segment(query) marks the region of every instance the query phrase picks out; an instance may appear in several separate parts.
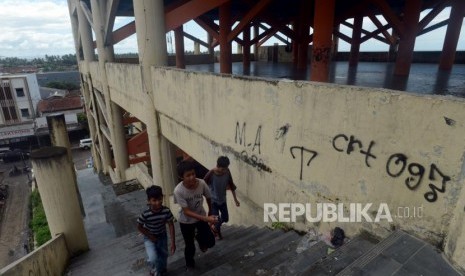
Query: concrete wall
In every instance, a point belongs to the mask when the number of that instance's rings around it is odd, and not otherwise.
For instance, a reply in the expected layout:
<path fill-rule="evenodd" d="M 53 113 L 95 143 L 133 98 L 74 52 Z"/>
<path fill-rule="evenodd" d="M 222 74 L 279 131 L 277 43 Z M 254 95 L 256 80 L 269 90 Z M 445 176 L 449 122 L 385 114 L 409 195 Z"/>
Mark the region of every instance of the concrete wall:
<path fill-rule="evenodd" d="M 68 262 L 69 256 L 64 237 L 64 235 L 58 235 L 43 245 L 26 256 L 5 267 L 0 270 L 0 275 L 8 276 L 27 275 L 64 275 L 65 270 Z"/>
<path fill-rule="evenodd" d="M 160 112 L 160 122 L 163 135 L 208 167 L 212 167 L 218 155 L 227 154 L 232 161 L 231 169 L 242 197 L 247 197 L 249 201 L 239 208 L 231 207 L 232 223 L 263 224 L 263 207 L 263 203 L 374 203 L 369 212 L 372 218 L 382 202 L 388 205 L 394 221 L 347 223 L 325 222 L 310 223 L 303 220 L 293 226 L 303 230 L 314 227 L 325 230 L 338 226 L 344 227 L 350 236 L 363 228 L 382 237 L 394 228 L 404 229 L 436 245 L 443 245 L 450 231 L 457 239 L 447 241 L 453 243 L 463 238 L 463 234 L 449 228 L 453 214 L 463 217 L 464 205 L 462 189 L 465 177 L 465 145 L 462 140 L 465 135 L 465 101 L 459 98 L 416 95 L 387 90 L 304 82 L 260 80 L 242 77 L 231 77 L 169 69 L 153 68 L 152 73 L 156 109 Z M 402 218 L 407 207 L 411 213 L 421 208 L 421 217 Z"/>
<path fill-rule="evenodd" d="M 237 185 L 241 207 L 237 208 L 230 201 L 231 223 L 264 225 L 263 210 L 264 203 L 344 203 L 343 215 L 348 218 L 350 211 L 349 203 L 373 204 L 368 212 L 373 221 L 379 207 L 385 203 L 394 221 L 366 222 L 307 222 L 303 216 L 292 226 L 300 230 L 317 229 L 323 232 L 340 225 L 351 236 L 364 229 L 376 235 L 385 236 L 394 228 L 403 229 L 442 248 L 455 263 L 465 263 L 464 233 L 463 228 L 465 194 L 462 189 L 465 178 L 465 111 L 465 101 L 461 98 L 408 94 L 390 90 L 317 83 L 226 76 L 164 68 L 152 68 L 153 96 L 143 93 L 140 67 L 136 65 L 108 63 L 106 68 L 110 86 L 111 99 L 144 122 L 154 121 L 154 106 L 158 110 L 162 135 L 207 167 L 214 167 L 218 155 L 228 155 L 231 160 L 231 169 Z M 126 171 L 133 178 L 141 173 L 140 169 L 132 167 Z M 145 176 L 140 181 L 145 187 L 151 181 Z"/>
<path fill-rule="evenodd" d="M 144 92 L 142 77 L 142 71 L 140 65 L 132 65 L 117 63 L 107 63 L 106 66 L 108 80 L 111 100 L 126 110 L 131 112 L 135 117 L 144 122 L 148 122 L 150 117 L 156 115 L 153 113 L 147 111 L 149 110 L 153 110 L 153 101 L 151 97 Z"/>

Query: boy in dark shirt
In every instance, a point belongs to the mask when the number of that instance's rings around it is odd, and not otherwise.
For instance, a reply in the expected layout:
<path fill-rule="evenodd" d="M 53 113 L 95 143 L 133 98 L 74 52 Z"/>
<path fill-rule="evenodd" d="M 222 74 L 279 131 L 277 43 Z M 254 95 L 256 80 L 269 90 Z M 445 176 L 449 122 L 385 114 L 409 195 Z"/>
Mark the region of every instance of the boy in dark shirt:
<path fill-rule="evenodd" d="M 236 187 L 234 183 L 230 172 L 228 168 L 230 164 L 229 158 L 225 156 L 220 156 L 217 160 L 217 165 L 214 169 L 210 170 L 204 178 L 205 182 L 209 185 L 211 191 L 212 197 L 212 215 L 218 216 L 218 222 L 214 225 L 212 229 L 217 235 L 220 240 L 223 238 L 221 232 L 221 224 L 229 221 L 229 215 L 226 200 L 226 191 L 227 189 L 231 190 L 236 206 L 239 207 L 240 205 L 235 193 Z"/>
<path fill-rule="evenodd" d="M 174 254 L 176 249 L 175 242 L 175 233 L 173 221 L 173 216 L 169 208 L 163 206 L 163 197 L 162 188 L 158 186 L 152 185 L 146 191 L 149 208 L 143 211 L 140 215 L 137 221 L 138 225 L 138 231 L 144 235 L 144 244 L 148 258 L 147 262 L 150 268 L 150 275 L 164 275 L 167 271 L 168 245 L 167 240 L 166 225 L 168 223 L 171 241 L 171 254 Z"/>

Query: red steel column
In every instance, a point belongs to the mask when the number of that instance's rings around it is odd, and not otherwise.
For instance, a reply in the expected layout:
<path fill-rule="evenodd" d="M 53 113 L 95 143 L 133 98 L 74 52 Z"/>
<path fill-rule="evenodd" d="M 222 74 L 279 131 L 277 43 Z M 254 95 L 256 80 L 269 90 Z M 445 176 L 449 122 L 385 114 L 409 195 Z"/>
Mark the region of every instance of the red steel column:
<path fill-rule="evenodd" d="M 410 0 L 406 2 L 405 7 L 404 18 L 404 32 L 400 39 L 399 44 L 398 53 L 395 66 L 394 75 L 401 75 L 405 76 L 409 74 L 410 69 L 413 56 L 414 49 L 416 36 L 417 34 L 419 18 L 421 10 L 422 4 L 422 0 Z"/>
<path fill-rule="evenodd" d="M 250 25 L 248 25 L 243 31 L 243 39 L 244 43 L 243 50 L 243 68 L 246 69 L 250 68 Z"/>
<path fill-rule="evenodd" d="M 306 0 L 301 0 L 300 5 L 300 12 L 297 24 L 298 26 L 298 31 L 300 39 L 298 43 L 297 64 L 297 69 L 303 70 L 307 69 L 308 63 L 308 58 L 309 36 L 310 24 L 311 10 L 310 1 Z"/>
<path fill-rule="evenodd" d="M 313 48 L 311 67 L 310 80 L 312 81 L 327 82 L 329 78 L 331 48 L 332 44 L 332 34 L 334 22 L 334 18 L 335 0 L 315 0 L 314 21 Z"/>
<path fill-rule="evenodd" d="M 363 22 L 363 16 L 356 16 L 355 18 L 354 16 L 354 21 L 352 35 L 351 48 L 349 62 L 349 66 L 357 66 L 359 60 L 359 56 L 361 37 L 361 33 Z"/>
<path fill-rule="evenodd" d="M 259 41 L 257 41 L 254 45 L 254 59 L 255 61 L 259 61 L 259 49 L 260 49 L 259 45 Z M 253 28 L 254 34 L 253 32 L 254 38 L 255 38 L 259 36 L 259 27 L 257 22 L 253 22 L 256 24 L 253 27 Z"/>
<path fill-rule="evenodd" d="M 229 2 L 224 4 L 219 7 L 219 25 L 220 33 L 219 31 L 220 53 L 220 73 L 228 73 L 228 74 L 232 73 L 232 55 L 231 44 L 228 40 L 228 35 L 231 30 L 231 3 Z"/>
<path fill-rule="evenodd" d="M 176 62 L 176 67 L 178 68 L 185 69 L 185 58 L 184 41 L 183 30 L 183 26 L 180 26 L 174 30 L 175 38 L 175 42 Z"/>
<path fill-rule="evenodd" d="M 293 39 L 291 43 L 292 47 L 293 62 L 294 66 L 296 66 L 297 68 L 298 58 L 298 44 L 297 40 Z M 293 29 L 295 32 L 295 33 L 299 33 L 298 30 L 298 23 L 296 22 L 295 21 L 292 25 Z"/>
<path fill-rule="evenodd" d="M 399 37 L 396 31 L 394 30 L 392 30 L 392 36 L 395 41 L 391 44 L 390 45 L 388 55 L 388 61 L 391 62 L 395 61 L 398 51 Z"/>
<path fill-rule="evenodd" d="M 463 19 L 465 15 L 465 1 L 461 0 L 454 0 L 452 4 L 449 23 L 447 29 L 446 35 L 444 41 L 443 48 L 440 61 L 439 68 L 445 70 L 451 70 L 455 59 L 456 49 L 458 44 L 458 40 L 460 35 Z"/>
<path fill-rule="evenodd" d="M 309 30 L 309 26 L 305 24 L 301 24 L 300 28 L 299 29 L 299 35 L 301 38 L 300 42 L 297 45 L 298 50 L 297 51 L 297 69 L 301 69 L 303 70 L 307 68 L 308 60 L 308 47 L 309 43 L 307 38 Z"/>

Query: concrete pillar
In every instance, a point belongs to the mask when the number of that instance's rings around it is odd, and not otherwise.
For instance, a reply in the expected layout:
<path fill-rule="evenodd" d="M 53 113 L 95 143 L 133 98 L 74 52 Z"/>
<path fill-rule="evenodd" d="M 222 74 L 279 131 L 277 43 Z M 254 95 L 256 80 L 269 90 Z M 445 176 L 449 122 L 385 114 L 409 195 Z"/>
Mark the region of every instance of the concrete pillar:
<path fill-rule="evenodd" d="M 243 39 L 244 43 L 243 52 L 243 68 L 246 69 L 246 70 L 250 68 L 250 27 L 249 25 L 243 29 Z"/>
<path fill-rule="evenodd" d="M 85 217 L 85 212 L 80 193 L 78 189 L 77 183 L 77 179 L 76 174 L 74 168 L 74 163 L 72 159 L 71 145 L 70 145 L 66 123 L 64 114 L 57 114 L 55 115 L 46 116 L 48 128 L 49 128 L 50 137 L 52 146 L 59 147 L 63 147 L 67 149 L 67 154 L 70 163 L 73 167 L 72 174 L 73 172 L 73 177 L 75 185 L 76 193 L 78 196 L 78 200 L 80 207 L 81 214 Z"/>
<path fill-rule="evenodd" d="M 361 15 L 354 17 L 354 21 L 352 35 L 352 40 L 350 53 L 349 62 L 349 66 L 357 66 L 359 59 L 359 54 L 361 39 L 361 34 L 363 22 L 363 17 L 364 16 Z"/>
<path fill-rule="evenodd" d="M 439 68 L 443 70 L 451 70 L 455 59 L 455 56 L 462 25 L 463 20 L 465 13 L 465 1 L 461 0 L 454 0 L 452 4 L 449 23 L 447 27 L 446 35 L 444 40 L 443 49 L 441 55 Z"/>
<path fill-rule="evenodd" d="M 313 51 L 312 56 L 310 79 L 312 81 L 327 82 L 329 78 L 329 73 L 331 58 L 332 34 L 334 19 L 335 0 L 315 0 L 314 21 Z"/>
<path fill-rule="evenodd" d="M 125 131 L 123 123 L 123 110 L 116 104 L 111 101 L 109 86 L 107 78 L 105 64 L 114 60 L 113 46 L 111 42 L 104 43 L 105 34 L 104 32 L 106 24 L 105 25 L 106 20 L 103 15 L 108 14 L 101 9 L 106 6 L 103 1 L 91 0 L 93 21 L 94 27 L 96 28 L 95 32 L 97 44 L 97 49 L 99 57 L 99 62 L 101 74 L 101 80 L 103 84 L 103 91 L 106 107 L 106 112 L 108 120 L 108 127 L 110 131 L 111 141 L 115 163 L 115 171 L 116 181 L 123 181 L 127 179 L 125 173 L 129 165 L 127 150 L 127 144 L 125 136 Z M 103 141 L 102 150 L 109 151 L 109 145 Z M 111 160 L 107 160 L 106 166 L 111 166 Z"/>
<path fill-rule="evenodd" d="M 167 58 L 163 0 L 133 0 L 139 56 L 139 62 L 142 69 L 142 77 L 147 96 L 146 100 L 151 101 L 155 101 L 153 92 L 150 66 L 167 66 Z M 178 182 L 175 173 L 175 161 L 174 148 L 168 140 L 161 135 L 157 114 L 154 106 L 152 105 L 153 109 L 145 111 L 150 114 L 148 117 L 150 121 L 146 122 L 150 148 L 150 153 L 152 168 L 152 174 L 155 184 L 162 186 L 167 196 L 172 190 L 172 185 Z"/>
<path fill-rule="evenodd" d="M 69 160 L 72 164 L 72 157 L 71 148 L 68 135 L 65 118 L 64 114 L 56 114 L 52 115 L 46 116 L 47 123 L 49 131 L 52 146 L 63 147 L 67 149 L 68 155 L 70 158 Z"/>
<path fill-rule="evenodd" d="M 185 52 L 184 43 L 183 26 L 180 26 L 174 30 L 175 37 L 176 65 L 177 68 L 185 69 L 186 64 L 185 63 Z"/>
<path fill-rule="evenodd" d="M 200 55 L 201 53 L 200 48 L 200 44 L 198 42 L 194 42 L 194 54 L 196 55 Z"/>
<path fill-rule="evenodd" d="M 231 42 L 228 41 L 228 35 L 231 30 L 231 3 L 227 2 L 219 7 L 219 29 L 220 29 L 219 33 L 220 53 L 220 73 L 224 73 L 231 74 L 232 72 L 232 59 Z"/>
<path fill-rule="evenodd" d="M 417 32 L 419 19 L 422 5 L 422 0 L 410 0 L 405 2 L 404 23 L 404 32 L 399 42 L 399 46 L 394 73 L 396 75 L 407 76 L 409 73 L 411 65 Z"/>
<path fill-rule="evenodd" d="M 67 149 L 63 147 L 44 147 L 31 153 L 31 159 L 34 169 L 35 176 L 52 237 L 63 232 L 66 241 L 67 247 L 71 255 L 76 255 L 89 249 L 87 238 L 79 207 L 78 198 L 75 187 L 77 183 L 73 177 L 73 167 L 69 160 L 67 153 Z"/>
<path fill-rule="evenodd" d="M 89 63 L 96 60 L 95 52 L 93 46 L 92 29 L 83 12 L 80 5 L 77 5 L 78 25 L 79 26 L 77 34 L 80 38 L 81 43 L 84 62 L 79 64 L 81 66 L 83 65 L 84 68 L 80 68 L 80 72 L 88 77 L 90 74 L 89 67 Z M 99 135 L 95 131 L 98 124 L 93 116 L 92 116 L 86 110 L 88 122 L 90 130 L 90 136 L 93 141 L 101 140 L 101 138 L 98 139 Z M 89 87 L 83 83 L 81 85 L 82 93 L 84 96 L 86 103 L 91 103 L 93 100 L 93 88 Z M 94 164 L 98 172 L 102 170 L 102 160 L 100 155 L 97 151 L 95 147 L 91 147 Z M 79 45 L 76 44 L 77 50 L 77 54 L 79 51 Z M 102 145 L 102 141 L 99 141 L 99 145 Z M 75 39 L 75 41 L 79 41 L 79 39 Z M 92 84 L 89 82 L 89 86 Z M 73 18 L 73 15 L 70 16 Z"/>
<path fill-rule="evenodd" d="M 86 113 L 90 131 L 91 138 L 94 144 L 91 148 L 93 159 L 93 163 L 97 171 L 103 171 L 102 163 L 102 157 L 98 151 L 95 145 L 98 140 L 98 145 L 102 145 L 103 143 L 101 135 L 98 135 L 98 131 L 97 127 L 98 125 L 98 121 L 96 121 L 94 117 L 86 107 Z M 91 83 L 88 83 L 88 85 L 82 84 L 82 89 L 84 90 L 85 94 L 89 95 L 86 101 L 92 102 L 94 107 L 94 112 L 96 112 L 95 105 L 93 102 L 94 95 L 92 90 Z"/>

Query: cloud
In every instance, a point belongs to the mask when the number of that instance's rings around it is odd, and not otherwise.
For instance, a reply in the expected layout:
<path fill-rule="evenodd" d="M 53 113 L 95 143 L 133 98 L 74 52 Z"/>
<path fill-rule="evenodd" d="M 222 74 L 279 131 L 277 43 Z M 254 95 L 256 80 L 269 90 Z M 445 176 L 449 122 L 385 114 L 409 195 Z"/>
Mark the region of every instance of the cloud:
<path fill-rule="evenodd" d="M 0 47 L 0 56 L 33 57 L 48 55 L 61 55 L 75 52 L 74 44 L 68 10 L 67 1 L 36 1 L 14 0 L 2 0 L 2 7 L 0 10 Z"/>

